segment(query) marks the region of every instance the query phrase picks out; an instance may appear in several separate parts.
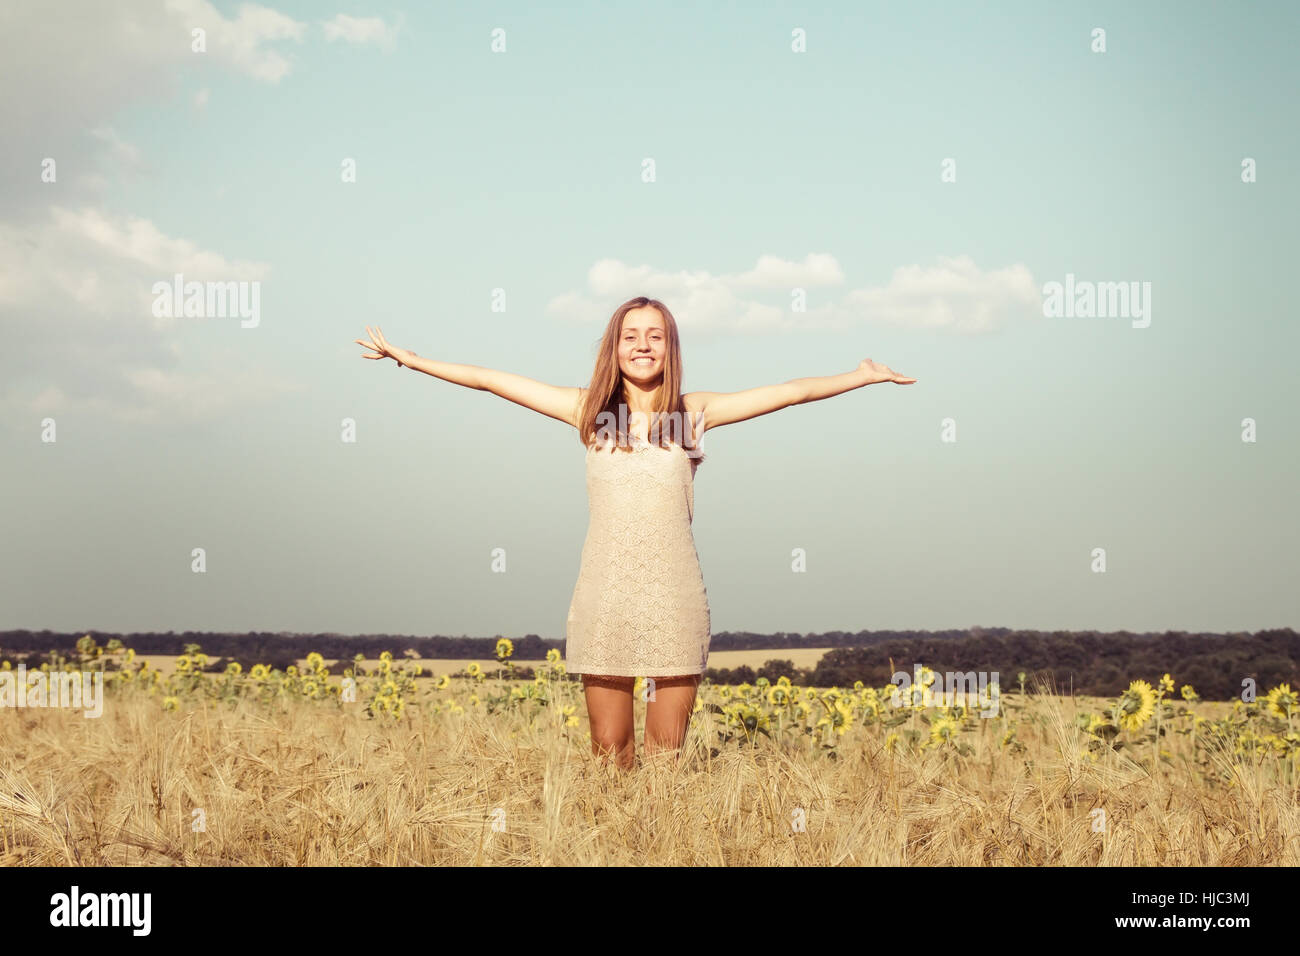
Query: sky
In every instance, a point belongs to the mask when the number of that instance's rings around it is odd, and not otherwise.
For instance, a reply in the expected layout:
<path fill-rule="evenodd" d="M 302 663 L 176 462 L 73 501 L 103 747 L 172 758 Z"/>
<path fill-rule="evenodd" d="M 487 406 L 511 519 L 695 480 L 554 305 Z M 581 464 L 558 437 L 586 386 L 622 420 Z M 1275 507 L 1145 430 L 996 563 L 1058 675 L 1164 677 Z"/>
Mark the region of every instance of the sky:
<path fill-rule="evenodd" d="M 506 370 L 558 385 L 588 385 L 601 332 L 620 302 L 640 294 L 664 300 L 680 326 L 687 391 L 726 391 L 851 371 L 869 357 L 917 380 L 915 385 L 876 384 L 708 432 L 695 482 L 694 534 L 716 633 L 1003 627 L 1049 630 L 1244 631 L 1300 625 L 1296 305 L 1289 297 L 1300 195 L 1298 7 L 1290 3 L 571 4 L 87 2 L 16 2 L 0 10 L 0 629 L 269 631 L 562 637 L 588 523 L 583 449 L 573 428 L 495 396 L 361 357 L 365 325 L 425 357 Z M 156 285 L 175 277 L 258 290 L 254 314 L 166 315 Z M 1133 301 L 1098 316 L 1053 314 L 1051 283 L 1135 283 Z"/>

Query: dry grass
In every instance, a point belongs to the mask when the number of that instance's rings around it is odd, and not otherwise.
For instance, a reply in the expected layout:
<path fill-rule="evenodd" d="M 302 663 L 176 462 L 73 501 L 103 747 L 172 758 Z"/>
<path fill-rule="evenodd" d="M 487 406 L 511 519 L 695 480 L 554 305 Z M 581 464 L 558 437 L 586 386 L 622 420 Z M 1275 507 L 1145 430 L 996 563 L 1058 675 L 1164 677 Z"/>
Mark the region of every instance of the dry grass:
<path fill-rule="evenodd" d="M 661 754 L 624 774 L 591 758 L 585 724 L 566 728 L 553 707 L 534 722 L 469 706 L 460 714 L 408 711 L 398 720 L 374 720 L 332 703 L 289 700 L 272 705 L 194 701 L 179 711 L 162 711 L 157 698 L 128 694 L 110 698 L 100 719 L 53 708 L 0 713 L 0 863 L 27 865 L 646 865 L 1077 865 L 1244 866 L 1300 864 L 1300 806 L 1295 789 L 1280 789 L 1252 759 L 1222 757 L 1234 778 L 1231 787 L 1204 782 L 1191 762 L 1177 759 L 1157 775 L 1118 754 L 1094 763 L 1081 755 L 1086 740 L 1073 722 L 1075 703 L 1061 698 L 1032 698 L 1012 720 L 1028 751 L 1016 756 L 999 746 L 1003 719 L 963 736 L 975 749 L 969 758 L 941 748 L 916 754 L 886 751 L 880 727 L 854 726 L 838 743 L 836 756 L 760 738 L 757 745 L 717 744 L 707 712 L 696 713 L 681 761 Z M 1105 809 L 1106 834 L 1093 832 L 1091 809 Z M 206 814 L 203 832 L 190 829 L 195 807 Z M 806 831 L 791 829 L 801 810 Z"/>

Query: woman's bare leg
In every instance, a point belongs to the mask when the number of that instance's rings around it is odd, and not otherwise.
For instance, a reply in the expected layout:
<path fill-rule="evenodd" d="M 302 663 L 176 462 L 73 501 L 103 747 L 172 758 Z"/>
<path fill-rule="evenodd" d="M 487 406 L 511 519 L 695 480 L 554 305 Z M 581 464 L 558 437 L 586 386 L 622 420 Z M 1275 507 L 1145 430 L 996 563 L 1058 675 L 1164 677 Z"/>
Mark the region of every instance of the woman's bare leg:
<path fill-rule="evenodd" d="M 647 701 L 644 748 L 647 755 L 664 750 L 680 750 L 693 709 L 700 675 L 688 675 L 677 677 L 654 677 L 654 700 Z"/>
<path fill-rule="evenodd" d="M 583 674 L 583 683 L 591 730 L 593 754 L 607 758 L 614 754 L 619 768 L 631 769 L 635 761 L 635 742 L 632 692 L 634 680 L 630 678 Z"/>

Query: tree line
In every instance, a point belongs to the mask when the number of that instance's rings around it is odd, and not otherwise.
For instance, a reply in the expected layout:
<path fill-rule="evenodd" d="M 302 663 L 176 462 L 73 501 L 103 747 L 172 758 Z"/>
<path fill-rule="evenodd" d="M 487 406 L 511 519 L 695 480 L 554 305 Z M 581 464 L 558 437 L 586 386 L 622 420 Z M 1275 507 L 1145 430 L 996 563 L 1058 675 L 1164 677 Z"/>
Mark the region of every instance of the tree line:
<path fill-rule="evenodd" d="M 773 657 L 760 667 L 709 668 L 704 676 L 720 683 L 753 682 L 762 676 L 773 682 L 783 675 L 798 684 L 847 687 L 858 681 L 877 687 L 887 684 L 894 673 L 923 665 L 939 673 L 996 672 L 1003 690 L 1018 688 L 1022 671 L 1029 689 L 1041 678 L 1061 692 L 1108 697 L 1118 695 L 1135 678 L 1154 683 L 1167 672 L 1181 685 L 1190 683 L 1203 699 L 1226 700 L 1241 696 L 1244 681 L 1253 680 L 1261 693 L 1280 682 L 1300 687 L 1300 634 L 1290 628 L 1223 634 L 1168 631 L 1162 633 L 1038 631 L 974 627 L 962 630 L 829 632 L 820 634 L 727 632 L 712 635 L 710 651 L 743 650 L 772 651 Z M 140 654 L 180 655 L 187 644 L 197 644 L 214 661 L 238 660 L 242 664 L 263 663 L 282 668 L 315 650 L 328 660 L 350 661 L 357 653 L 373 660 L 383 651 L 439 659 L 492 659 L 499 637 L 311 634 L 276 632 L 221 633 L 185 631 L 118 633 L 95 631 L 8 630 L 0 632 L 0 658 L 35 667 L 53 650 L 71 656 L 77 641 L 88 632 L 101 647 L 114 637 Z M 564 652 L 564 642 L 531 634 L 512 639 L 514 661 L 541 661 L 552 647 Z M 798 668 L 780 652 L 798 648 L 830 648 L 813 668 Z"/>

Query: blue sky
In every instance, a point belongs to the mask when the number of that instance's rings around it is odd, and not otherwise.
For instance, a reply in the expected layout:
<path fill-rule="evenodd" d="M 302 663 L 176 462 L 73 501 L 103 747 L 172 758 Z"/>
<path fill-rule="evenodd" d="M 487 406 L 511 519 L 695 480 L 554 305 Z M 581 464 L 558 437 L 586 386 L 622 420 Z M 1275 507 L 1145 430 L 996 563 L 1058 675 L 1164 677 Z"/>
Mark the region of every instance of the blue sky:
<path fill-rule="evenodd" d="M 605 320 L 633 294 L 664 299 L 681 325 L 687 390 L 726 391 L 851 370 L 867 356 L 919 379 L 915 386 L 877 385 L 709 432 L 696 482 L 694 531 L 717 633 L 1003 626 L 1045 629 L 1245 630 L 1297 625 L 1297 329 L 1289 291 L 1300 183 L 1294 5 L 1130 4 L 663 5 L 283 4 L 265 7 L 185 0 L 114 5 L 17 3 L 0 16 L 0 118 L 7 133 L 0 174 L 0 432 L 6 467 L 0 510 L 0 627 L 562 636 L 587 524 L 582 448 L 571 428 L 493 396 L 359 358 L 364 324 L 422 355 L 511 371 L 556 384 L 586 385 Z M 198 280 L 260 281 L 261 320 L 152 318 L 150 286 L 178 271 Z M 1044 317 L 1041 287 L 1069 275 L 1088 282 L 1150 282 L 1152 319 Z M 807 549 L 807 573 L 791 572 L 792 548 Z M 339 441 L 343 418 L 357 421 L 357 443 Z M 191 573 L 194 547 L 207 549 L 207 573 Z M 192 27 L 206 29 L 207 51 L 190 51 Z M 794 287 L 807 290 L 808 312 L 790 310 Z M 506 549 L 507 572 L 491 572 L 492 549 Z M 57 160 L 57 182 L 41 182 L 43 159 Z M 1257 442 L 1241 441 L 1243 418 L 1256 420 Z M 1093 548 L 1106 549 L 1106 573 L 1091 570 Z M 58 441 L 41 441 L 43 419 L 54 419 Z M 939 440 L 949 417 L 958 441 Z"/>

